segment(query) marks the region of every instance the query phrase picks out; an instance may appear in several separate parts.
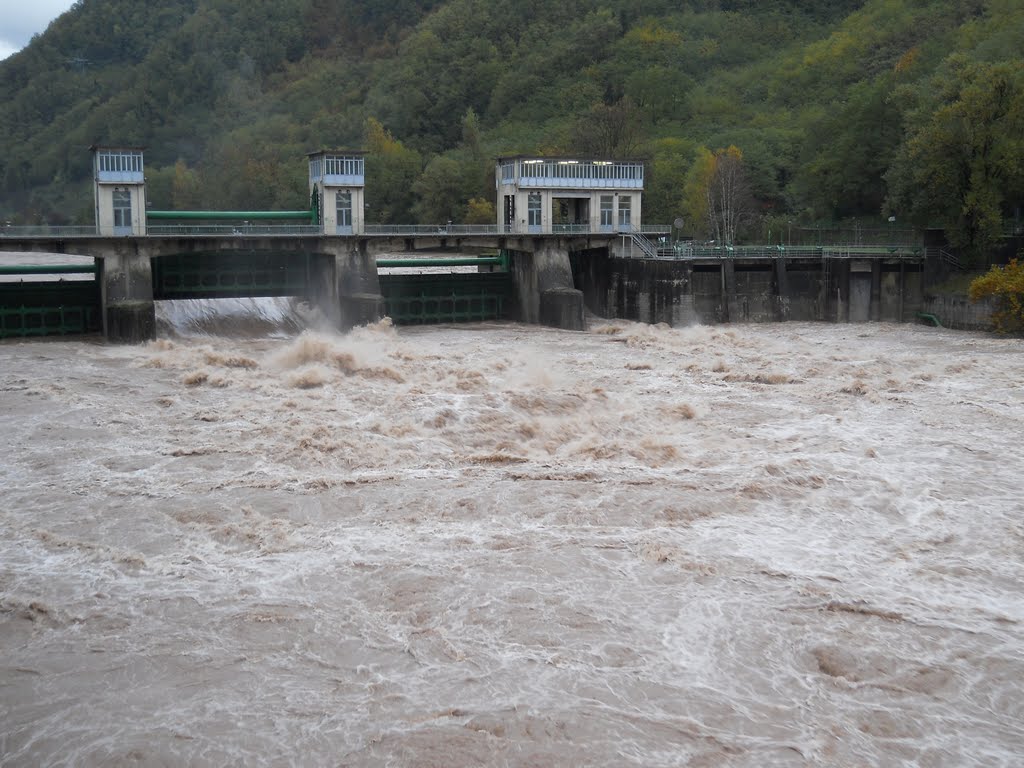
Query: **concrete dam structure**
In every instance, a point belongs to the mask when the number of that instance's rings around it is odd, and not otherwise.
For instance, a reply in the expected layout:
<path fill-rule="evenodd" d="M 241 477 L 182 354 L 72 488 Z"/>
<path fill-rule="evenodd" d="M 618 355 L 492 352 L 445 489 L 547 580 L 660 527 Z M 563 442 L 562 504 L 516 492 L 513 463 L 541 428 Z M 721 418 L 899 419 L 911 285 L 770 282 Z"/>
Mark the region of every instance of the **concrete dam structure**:
<path fill-rule="evenodd" d="M 74 255 L 93 259 L 91 267 L 56 266 L 47 273 L 32 265 L 0 265 L 0 337 L 99 332 L 112 341 L 133 343 L 154 337 L 156 300 L 294 295 L 314 305 L 339 329 L 390 316 L 399 323 L 451 322 L 507 319 L 573 330 L 585 329 L 585 308 L 600 316 L 680 326 L 698 323 L 810 320 L 851 322 L 911 320 L 921 308 L 924 261 L 921 249 L 904 246 L 743 247 L 711 248 L 669 242 L 670 227 L 641 224 L 644 169 L 642 162 L 520 156 L 498 159 L 495 171 L 497 222 L 477 225 L 373 225 L 364 218 L 365 163 L 359 151 L 323 150 L 309 154 L 310 209 L 290 211 L 155 211 L 147 203 L 142 149 L 94 146 L 94 227 L 0 227 L 0 252 Z M 382 275 L 377 267 L 405 264 L 472 267 L 469 274 Z M 89 276 L 68 284 L 52 278 L 73 270 Z M 415 262 L 415 256 L 440 251 L 447 256 Z"/>
<path fill-rule="evenodd" d="M 795 255 L 771 256 L 749 248 L 747 256 L 694 258 L 682 260 L 624 258 L 602 250 L 572 255 L 574 281 L 583 291 L 587 307 L 599 316 L 680 327 L 696 323 L 802 321 L 860 322 L 880 321 L 911 322 L 922 307 L 924 259 L 916 256 L 891 256 L 872 254 L 870 249 L 805 249 Z"/>

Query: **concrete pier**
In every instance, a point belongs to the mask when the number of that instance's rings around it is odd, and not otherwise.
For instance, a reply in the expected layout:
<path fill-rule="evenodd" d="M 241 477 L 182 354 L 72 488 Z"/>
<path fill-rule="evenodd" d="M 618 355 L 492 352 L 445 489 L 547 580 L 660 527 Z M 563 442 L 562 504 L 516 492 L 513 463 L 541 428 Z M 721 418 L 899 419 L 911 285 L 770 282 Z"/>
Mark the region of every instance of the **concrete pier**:
<path fill-rule="evenodd" d="M 126 239 L 120 241 L 101 259 L 100 282 L 104 335 L 110 341 L 118 343 L 138 343 L 154 338 L 156 325 L 151 261 L 145 250 L 140 248 L 138 241 Z"/>
<path fill-rule="evenodd" d="M 511 251 L 510 267 L 514 275 L 517 297 L 517 319 L 526 323 L 538 323 L 569 330 L 585 330 L 583 293 L 574 286 L 568 247 L 561 240 L 539 241 L 533 252 Z"/>

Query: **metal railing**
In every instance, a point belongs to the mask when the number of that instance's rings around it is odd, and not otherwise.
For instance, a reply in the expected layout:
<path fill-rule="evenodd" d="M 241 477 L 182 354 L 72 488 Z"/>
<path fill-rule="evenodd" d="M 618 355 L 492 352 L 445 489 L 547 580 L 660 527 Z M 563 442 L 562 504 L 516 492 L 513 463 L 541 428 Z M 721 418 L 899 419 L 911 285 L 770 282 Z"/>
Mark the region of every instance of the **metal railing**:
<path fill-rule="evenodd" d="M 418 236 L 428 236 L 435 235 L 444 236 L 467 235 L 490 235 L 505 234 L 505 228 L 494 224 L 434 224 L 418 225 L 396 224 L 368 224 L 364 226 L 364 235 Z"/>
<path fill-rule="evenodd" d="M 958 270 L 965 270 L 966 266 L 963 260 L 956 254 L 942 247 L 936 246 L 932 246 L 927 248 L 925 252 L 928 257 L 932 259 L 936 259 Z"/>
<path fill-rule="evenodd" d="M 657 247 L 653 256 L 637 246 L 643 255 L 636 257 L 669 260 L 712 260 L 735 259 L 761 260 L 787 258 L 818 258 L 841 259 L 882 258 L 918 258 L 924 255 L 924 248 L 902 245 L 870 245 L 776 246 L 757 245 L 743 246 L 701 246 L 686 242 L 680 242 L 669 245 Z M 635 235 L 632 243 L 638 244 Z"/>
<path fill-rule="evenodd" d="M 316 224 L 245 224 L 227 225 L 205 224 L 161 224 L 147 226 L 147 236 L 206 236 L 223 237 L 321 235 L 321 227 Z"/>
<path fill-rule="evenodd" d="M 639 231 L 634 231 L 623 237 L 628 237 L 632 246 L 638 248 L 645 258 L 659 258 L 659 249 Z"/>
<path fill-rule="evenodd" d="M 95 225 L 6 225 L 0 227 L 0 237 L 20 238 L 27 237 L 74 237 L 93 236 L 97 235 Z"/>
<path fill-rule="evenodd" d="M 302 235 L 331 236 L 315 224 L 268 223 L 209 224 L 203 223 L 149 223 L 145 236 L 160 237 L 204 236 L 225 237 L 256 236 L 289 236 Z M 443 237 L 472 236 L 534 235 L 546 233 L 521 231 L 494 224 L 366 224 L 360 236 L 439 236 Z M 56 238 L 100 236 L 94 225 L 0 225 L 0 238 Z M 553 224 L 551 235 L 595 235 L 618 236 L 625 234 L 655 235 L 662 236 L 670 232 L 670 226 L 654 224 L 631 228 L 627 234 L 616 228 L 599 227 L 595 229 L 588 223 L 578 224 Z M 128 235 L 107 235 L 111 237 L 133 237 Z"/>
<path fill-rule="evenodd" d="M 646 235 L 650 234 L 663 235 L 667 235 L 671 233 L 671 225 L 663 224 L 645 224 L 640 227 L 640 233 Z"/>

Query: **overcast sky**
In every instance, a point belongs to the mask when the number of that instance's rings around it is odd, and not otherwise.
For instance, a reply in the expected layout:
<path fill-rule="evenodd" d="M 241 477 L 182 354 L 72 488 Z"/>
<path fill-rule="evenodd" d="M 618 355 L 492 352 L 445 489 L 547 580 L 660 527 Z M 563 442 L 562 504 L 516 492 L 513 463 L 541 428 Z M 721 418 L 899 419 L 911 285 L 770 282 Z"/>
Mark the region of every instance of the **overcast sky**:
<path fill-rule="evenodd" d="M 34 34 L 43 32 L 52 20 L 72 6 L 74 0 L 0 0 L 0 59 L 6 58 L 26 45 Z"/>

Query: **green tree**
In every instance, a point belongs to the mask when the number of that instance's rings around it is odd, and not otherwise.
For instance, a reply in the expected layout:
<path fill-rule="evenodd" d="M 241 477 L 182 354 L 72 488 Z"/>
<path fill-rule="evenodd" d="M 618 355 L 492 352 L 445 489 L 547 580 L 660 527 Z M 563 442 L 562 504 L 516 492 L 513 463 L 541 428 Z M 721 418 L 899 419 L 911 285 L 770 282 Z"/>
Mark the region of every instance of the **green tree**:
<path fill-rule="evenodd" d="M 414 202 L 413 185 L 420 173 L 422 162 L 419 153 L 407 148 L 388 131 L 379 120 L 371 117 L 366 122 L 365 141 L 368 153 L 366 160 L 366 203 L 368 207 L 367 220 L 374 223 L 411 222 Z"/>
<path fill-rule="evenodd" d="M 431 159 L 420 178 L 415 182 L 413 189 L 417 198 L 414 210 L 418 221 L 422 223 L 444 223 L 450 221 L 458 221 L 465 206 L 465 200 L 461 195 L 464 177 L 462 166 L 453 158 L 446 155 L 439 155 Z"/>
<path fill-rule="evenodd" d="M 677 138 L 665 138 L 650 142 L 649 147 L 651 160 L 645 164 L 644 219 L 651 222 L 670 224 L 680 217 L 685 218 L 688 231 L 692 231 L 692 222 L 684 204 L 684 191 L 688 172 L 696 149 L 694 142 Z"/>
<path fill-rule="evenodd" d="M 184 160 L 179 159 L 174 166 L 171 184 L 171 201 L 175 210 L 185 210 L 196 209 L 201 205 L 202 185 L 199 175 L 193 170 L 188 167 Z"/>
<path fill-rule="evenodd" d="M 979 257 L 992 247 L 1000 235 L 1003 216 L 1011 206 L 1021 204 L 1024 189 L 1024 60 L 995 63 L 973 62 L 956 53 L 918 95 L 922 105 L 910 116 L 911 126 L 887 177 L 890 185 L 889 211 L 909 214 L 917 223 L 943 226 L 951 243 L 963 249 L 970 256 Z"/>

